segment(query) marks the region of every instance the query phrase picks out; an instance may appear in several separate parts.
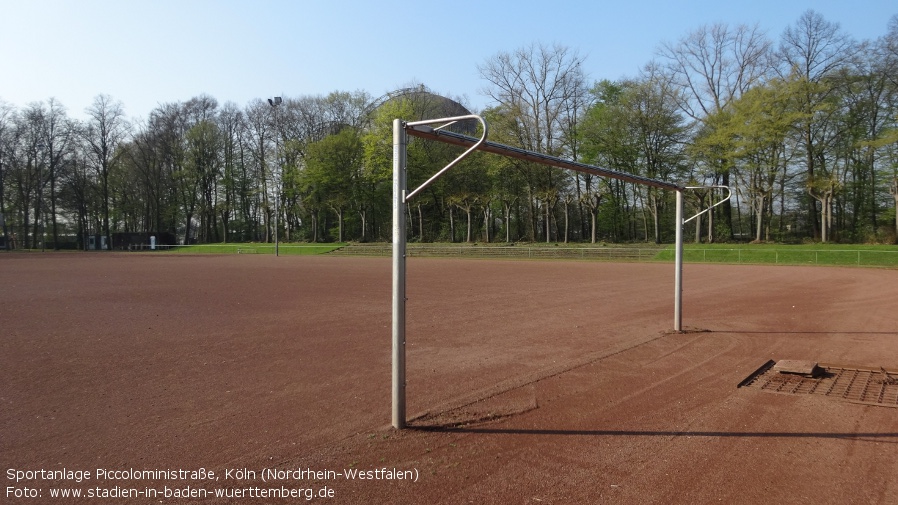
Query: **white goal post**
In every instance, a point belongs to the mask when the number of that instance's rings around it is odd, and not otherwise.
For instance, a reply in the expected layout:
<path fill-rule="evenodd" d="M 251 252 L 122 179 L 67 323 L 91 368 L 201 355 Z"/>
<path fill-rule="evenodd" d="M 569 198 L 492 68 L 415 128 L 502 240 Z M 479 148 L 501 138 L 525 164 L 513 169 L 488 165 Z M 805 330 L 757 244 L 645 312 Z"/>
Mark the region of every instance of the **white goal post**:
<path fill-rule="evenodd" d="M 683 216 L 683 192 L 688 189 L 699 189 L 585 164 L 497 143 L 486 140 L 488 130 L 486 122 L 477 114 L 410 122 L 394 118 L 393 125 L 393 225 L 392 330 L 392 426 L 400 430 L 406 426 L 406 395 L 405 391 L 406 353 L 406 245 L 407 241 L 406 220 L 406 208 L 407 202 L 473 151 L 479 150 L 532 162 L 591 174 L 659 188 L 676 192 L 675 286 L 674 331 L 682 331 L 682 278 L 683 228 L 686 223 L 729 199 L 730 191 L 726 186 L 711 186 L 727 189 L 727 197 L 684 221 Z M 463 153 L 414 190 L 407 191 L 407 147 L 409 135 L 451 144 L 467 148 Z M 482 127 L 482 135 L 479 139 L 441 129 L 462 120 L 478 120 Z"/>

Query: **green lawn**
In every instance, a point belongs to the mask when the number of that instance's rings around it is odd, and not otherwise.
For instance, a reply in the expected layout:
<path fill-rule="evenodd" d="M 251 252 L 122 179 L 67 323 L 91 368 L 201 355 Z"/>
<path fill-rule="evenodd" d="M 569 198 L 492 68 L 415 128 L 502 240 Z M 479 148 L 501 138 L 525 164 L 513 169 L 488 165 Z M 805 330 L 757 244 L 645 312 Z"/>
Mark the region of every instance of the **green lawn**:
<path fill-rule="evenodd" d="M 811 265 L 898 267 L 898 246 L 876 245 L 813 244 L 797 245 L 766 244 L 684 244 L 684 263 L 756 264 Z M 224 244 L 208 244 L 170 247 L 163 250 L 175 253 L 208 254 L 275 254 L 275 245 L 266 243 L 252 243 L 246 244 L 228 243 Z M 278 246 L 279 255 L 311 255 L 327 253 L 347 245 L 343 243 L 324 244 L 284 243 Z M 633 244 L 600 246 L 596 244 L 529 244 L 525 246 L 519 245 L 515 249 L 530 248 L 550 251 L 554 249 L 589 248 L 622 249 L 633 248 Z M 653 256 L 655 261 L 674 261 L 674 246 L 668 245 Z M 464 248 L 472 244 L 439 244 L 440 246 Z M 436 244 L 410 244 L 409 248 L 422 247 L 434 247 Z M 497 246 L 501 244 L 478 244 L 474 247 Z M 656 247 L 640 244 L 649 249 Z"/>
<path fill-rule="evenodd" d="M 749 244 L 739 245 L 729 244 L 685 244 L 683 258 L 684 262 L 703 263 L 813 265 L 858 266 L 885 266 L 894 267 L 898 266 L 898 246 L 880 245 L 809 244 L 801 245 Z M 656 256 L 658 260 L 674 260 L 674 246 L 670 246 Z"/>

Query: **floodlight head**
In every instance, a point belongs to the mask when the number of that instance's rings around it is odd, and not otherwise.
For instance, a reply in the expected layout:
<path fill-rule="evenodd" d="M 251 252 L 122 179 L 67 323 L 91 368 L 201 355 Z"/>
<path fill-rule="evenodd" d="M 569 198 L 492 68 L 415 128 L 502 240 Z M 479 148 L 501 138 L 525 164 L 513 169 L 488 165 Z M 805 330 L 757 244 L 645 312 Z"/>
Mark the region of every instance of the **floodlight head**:
<path fill-rule="evenodd" d="M 274 104 L 276 105 L 280 105 L 282 102 L 282 98 L 279 96 L 275 97 L 274 98 Z"/>

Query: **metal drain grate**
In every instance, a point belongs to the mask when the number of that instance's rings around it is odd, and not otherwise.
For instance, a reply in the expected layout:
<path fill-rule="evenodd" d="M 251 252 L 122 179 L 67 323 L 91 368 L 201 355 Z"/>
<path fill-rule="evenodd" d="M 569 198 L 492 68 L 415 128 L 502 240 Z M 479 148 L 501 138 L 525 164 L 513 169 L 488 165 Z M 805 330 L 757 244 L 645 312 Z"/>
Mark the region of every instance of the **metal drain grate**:
<path fill-rule="evenodd" d="M 898 372 L 888 371 L 883 369 L 855 368 L 823 364 L 818 365 L 823 369 L 823 373 L 816 377 L 807 377 L 795 374 L 784 373 L 774 370 L 775 361 L 770 360 L 740 383 L 737 387 L 750 387 L 769 392 L 788 394 L 812 394 L 843 399 L 854 402 L 892 407 L 898 407 Z"/>

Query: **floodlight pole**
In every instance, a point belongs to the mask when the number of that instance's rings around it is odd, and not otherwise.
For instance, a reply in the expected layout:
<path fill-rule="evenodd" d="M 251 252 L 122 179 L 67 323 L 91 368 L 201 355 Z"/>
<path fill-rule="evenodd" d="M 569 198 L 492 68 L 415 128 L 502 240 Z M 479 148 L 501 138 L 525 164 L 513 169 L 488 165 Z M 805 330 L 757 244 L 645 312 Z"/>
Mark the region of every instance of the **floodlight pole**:
<path fill-rule="evenodd" d="M 405 365 L 406 323 L 406 214 L 405 210 L 407 186 L 407 147 L 408 139 L 403 120 L 394 119 L 393 124 L 393 226 L 392 333 L 392 426 L 402 430 L 406 425 Z"/>
<path fill-rule="evenodd" d="M 268 101 L 270 105 L 274 110 L 275 121 L 276 161 L 276 165 L 280 166 L 279 145 L 279 124 L 278 107 L 282 102 L 282 98 L 278 96 L 273 99 L 269 98 Z M 278 232 L 279 224 L 278 220 L 279 208 L 279 188 L 278 181 L 279 177 L 274 177 L 275 191 L 274 233 L 275 243 L 275 249 L 276 257 L 279 256 L 279 243 Z"/>

